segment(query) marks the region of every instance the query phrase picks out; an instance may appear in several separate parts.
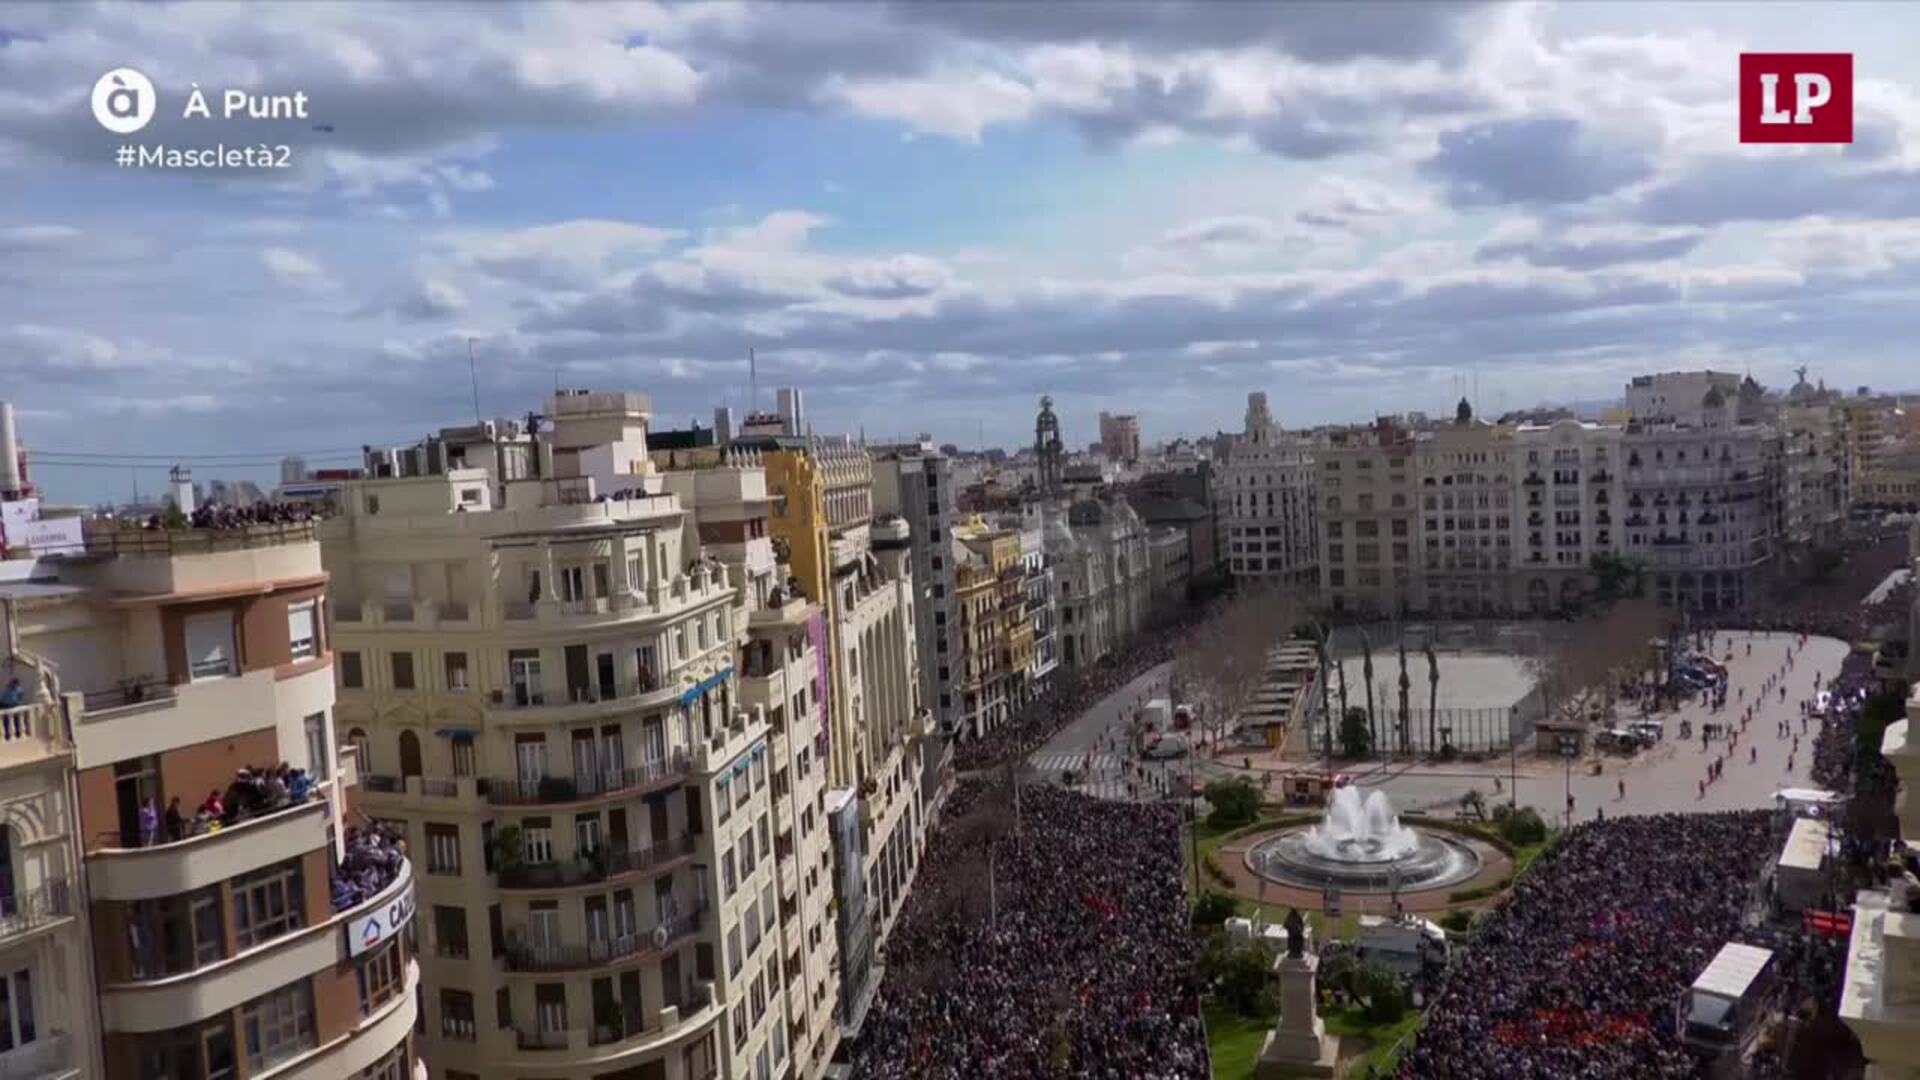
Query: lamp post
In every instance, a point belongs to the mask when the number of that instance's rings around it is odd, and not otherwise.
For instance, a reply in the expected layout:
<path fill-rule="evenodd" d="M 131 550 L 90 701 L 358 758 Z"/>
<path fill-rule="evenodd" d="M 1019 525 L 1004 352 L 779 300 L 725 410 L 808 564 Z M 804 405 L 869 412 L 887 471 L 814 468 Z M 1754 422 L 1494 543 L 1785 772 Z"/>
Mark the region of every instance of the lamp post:
<path fill-rule="evenodd" d="M 1571 739 L 1563 746 L 1563 755 L 1565 759 L 1566 804 L 1565 821 L 1565 828 L 1570 829 L 1572 824 L 1573 802 L 1571 792 L 1571 765 L 1578 752 L 1577 739 Z"/>

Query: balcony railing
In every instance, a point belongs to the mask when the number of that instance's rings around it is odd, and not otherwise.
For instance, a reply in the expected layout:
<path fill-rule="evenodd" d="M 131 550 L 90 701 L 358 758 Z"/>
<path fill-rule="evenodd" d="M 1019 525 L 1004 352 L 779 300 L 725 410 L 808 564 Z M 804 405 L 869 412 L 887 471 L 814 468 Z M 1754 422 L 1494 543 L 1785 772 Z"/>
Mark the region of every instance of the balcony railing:
<path fill-rule="evenodd" d="M 699 931 L 705 918 L 705 905 L 700 905 L 691 912 L 660 924 L 652 930 L 578 945 L 532 944 L 525 942 L 524 928 L 512 934 L 506 951 L 506 964 L 510 971 L 525 973 L 545 973 L 584 970 L 636 960 L 663 953 Z"/>
<path fill-rule="evenodd" d="M 549 776 L 534 780 L 505 777 L 492 778 L 488 784 L 488 797 L 491 804 L 505 806 L 544 805 L 572 803 L 625 794 L 640 793 L 653 788 L 670 786 L 683 780 L 690 770 L 690 760 L 684 752 L 676 752 L 670 756 L 630 768 L 593 774 L 587 777 Z"/>
<path fill-rule="evenodd" d="M 517 1046 L 522 1051 L 563 1051 L 580 1046 L 599 1047 L 612 1045 L 631 1039 L 647 1038 L 667 1032 L 699 1015 L 712 1004 L 713 996 L 709 984 L 695 984 L 684 990 L 681 1002 L 667 1002 L 664 1007 L 675 1009 L 677 1018 L 669 1023 L 661 1023 L 661 1010 L 651 1010 L 651 1020 L 637 1008 L 618 1006 L 610 1022 L 597 1022 L 588 1028 L 544 1028 L 533 1030 L 516 1029 Z"/>
<path fill-rule="evenodd" d="M 73 1050 L 70 1035 L 56 1031 L 0 1054 L 0 1080 L 44 1080 L 51 1077 L 77 1076 L 79 1067 L 76 1063 L 78 1056 Z"/>
<path fill-rule="evenodd" d="M 697 848 L 693 835 L 683 835 L 665 843 L 637 849 L 612 850 L 566 862 L 523 863 L 501 866 L 498 872 L 499 886 L 506 889 L 550 889 L 595 883 L 630 874 L 641 874 L 671 865 L 676 860 L 691 857 Z"/>
<path fill-rule="evenodd" d="M 0 895 L 0 941 L 24 933 L 58 919 L 73 915 L 72 884 L 66 879 L 54 879 L 26 892 L 10 895 Z"/>
<path fill-rule="evenodd" d="M 83 696 L 86 713 L 95 713 L 119 708 L 158 702 L 172 702 L 177 696 L 176 688 L 163 680 L 147 677 L 124 680 L 112 689 L 85 692 Z"/>
<path fill-rule="evenodd" d="M 84 538 L 88 554 L 104 556 L 173 556 L 254 549 L 315 542 L 317 521 L 253 525 L 225 529 L 215 528 L 148 529 L 137 527 L 123 527 L 111 522 L 87 529 Z"/>

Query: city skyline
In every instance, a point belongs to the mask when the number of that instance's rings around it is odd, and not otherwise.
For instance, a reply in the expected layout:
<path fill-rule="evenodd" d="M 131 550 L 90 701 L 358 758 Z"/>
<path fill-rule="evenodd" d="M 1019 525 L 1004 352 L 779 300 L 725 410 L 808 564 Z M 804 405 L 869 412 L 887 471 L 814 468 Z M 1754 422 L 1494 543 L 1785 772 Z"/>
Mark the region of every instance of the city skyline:
<path fill-rule="evenodd" d="M 1908 133 L 1920 106 L 1899 62 L 1920 21 L 1898 9 L 1834 8 L 1815 25 L 1775 7 L 1428 4 L 1355 20 L 1348 9 L 1068 5 L 1041 23 L 989 4 L 960 7 L 485 7 L 466 20 L 429 22 L 378 5 L 283 7 L 263 26 L 231 8 L 8 6 L 1 21 L 0 171 L 22 195 L 0 219 L 9 288 L 0 293 L 0 356 L 23 378 L 21 425 L 43 449 L 180 455 L 307 454 L 315 468 L 350 464 L 360 443 L 397 444 L 473 411 L 472 347 L 482 412 L 510 414 L 555 385 L 645 389 L 667 427 L 749 408 L 749 349 L 765 409 L 776 385 L 804 387 L 819 431 L 930 431 L 937 442 L 1021 447 L 1038 396 L 1054 395 L 1069 446 L 1095 442 L 1100 410 L 1138 413 L 1144 442 L 1233 428 L 1246 391 L 1269 390 L 1283 426 L 1364 421 L 1376 412 L 1441 411 L 1465 390 L 1487 414 L 1540 402 L 1612 398 L 1631 373 L 1714 367 L 1785 388 L 1802 362 L 1835 388 L 1892 388 L 1915 248 Z M 188 82 L 309 96 L 313 121 L 246 129 L 294 145 L 287 176 L 192 179 L 108 166 L 115 141 L 86 112 L 92 82 L 115 63 L 143 70 L 176 105 Z M 1735 126 L 1735 56 L 1743 48 L 1855 52 L 1857 136 L 1848 148 L 1740 147 Z M 46 466 L 43 485 L 78 503 L 126 496 L 124 468 Z M 197 475 L 269 480 L 277 465 L 193 461 Z M 172 143 L 201 137 L 166 109 L 142 138 Z"/>

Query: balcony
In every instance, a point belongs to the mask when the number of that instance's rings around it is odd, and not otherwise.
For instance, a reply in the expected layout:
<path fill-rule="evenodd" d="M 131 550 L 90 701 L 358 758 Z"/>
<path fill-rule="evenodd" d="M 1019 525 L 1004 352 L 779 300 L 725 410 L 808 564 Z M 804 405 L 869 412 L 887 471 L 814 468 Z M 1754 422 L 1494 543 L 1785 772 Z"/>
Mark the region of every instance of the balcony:
<path fill-rule="evenodd" d="M 0 944 L 73 915 L 73 883 L 63 877 L 47 882 L 36 888 L 11 896 L 0 895 Z M 0 1080 L 4 1080 L 6 1073 L 0 1070 Z"/>
<path fill-rule="evenodd" d="M 503 889 L 549 890 L 594 884 L 630 877 L 653 877 L 670 871 L 693 856 L 698 849 L 693 835 L 683 835 L 666 843 L 643 848 L 608 851 L 567 862 L 521 863 L 501 866 L 498 871 L 498 884 Z"/>
<path fill-rule="evenodd" d="M 622 1008 L 604 1022 L 597 1022 L 591 1026 L 515 1030 L 517 1048 L 529 1056 L 529 1068 L 553 1067 L 564 1063 L 560 1055 L 581 1059 L 577 1063 L 604 1067 L 628 1058 L 657 1052 L 663 1043 L 701 1028 L 718 1014 L 713 1010 L 714 994 L 711 983 L 695 983 L 683 991 L 681 1002 L 665 1004 L 645 1015 Z"/>
<path fill-rule="evenodd" d="M 66 1033 L 56 1031 L 0 1054 L 0 1080 L 66 1080 L 80 1077 L 80 1060 L 82 1056 L 73 1045 L 71 1037 Z"/>
<path fill-rule="evenodd" d="M 71 749 L 64 713 L 65 702 L 48 702 L 25 705 L 0 711 L 0 768 L 29 764 L 55 756 L 69 753 Z"/>
<path fill-rule="evenodd" d="M 121 527 L 113 523 L 87 530 L 84 539 L 88 555 L 110 557 L 173 557 L 316 543 L 317 520 L 293 523 L 248 526 L 227 529 L 213 528 L 151 529 Z"/>
<path fill-rule="evenodd" d="M 311 799 L 238 822 L 214 831 L 143 847 L 100 847 L 88 853 L 89 880 L 94 899 L 124 901 L 172 896 L 218 883 L 308 851 L 326 848 L 329 805 L 321 784 Z M 114 844 L 123 840 L 118 831 L 107 835 Z"/>
<path fill-rule="evenodd" d="M 690 769 L 690 760 L 685 752 L 677 751 L 668 757 L 621 770 L 592 774 L 586 777 L 568 776 L 548 776 L 533 780 L 505 777 L 492 778 L 487 783 L 487 799 L 494 806 L 564 805 L 620 797 L 632 797 L 675 786 L 685 781 Z"/>
<path fill-rule="evenodd" d="M 706 909 L 703 903 L 686 915 L 660 924 L 650 931 L 596 941 L 582 945 L 532 944 L 527 942 L 524 926 L 510 933 L 505 958 L 507 971 L 522 974 L 545 974 L 587 971 L 607 967 L 632 965 L 662 956 L 699 933 L 705 920 Z"/>

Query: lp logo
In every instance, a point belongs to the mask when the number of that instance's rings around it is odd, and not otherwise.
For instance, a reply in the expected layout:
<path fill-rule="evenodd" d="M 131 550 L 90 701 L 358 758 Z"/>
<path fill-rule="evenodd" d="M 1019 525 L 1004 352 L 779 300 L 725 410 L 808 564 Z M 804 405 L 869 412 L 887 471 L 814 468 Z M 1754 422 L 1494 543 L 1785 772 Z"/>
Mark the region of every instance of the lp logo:
<path fill-rule="evenodd" d="M 1851 54 L 1747 54 L 1739 56 L 1740 142 L 1749 143 L 1845 144 L 1853 141 L 1853 58 Z"/>
<path fill-rule="evenodd" d="M 139 71 L 129 68 L 120 68 L 109 72 L 97 81 L 91 96 L 92 111 L 97 121 L 106 129 L 117 134 L 130 134 L 144 128 L 152 118 L 157 107 L 157 97 L 151 81 Z"/>

